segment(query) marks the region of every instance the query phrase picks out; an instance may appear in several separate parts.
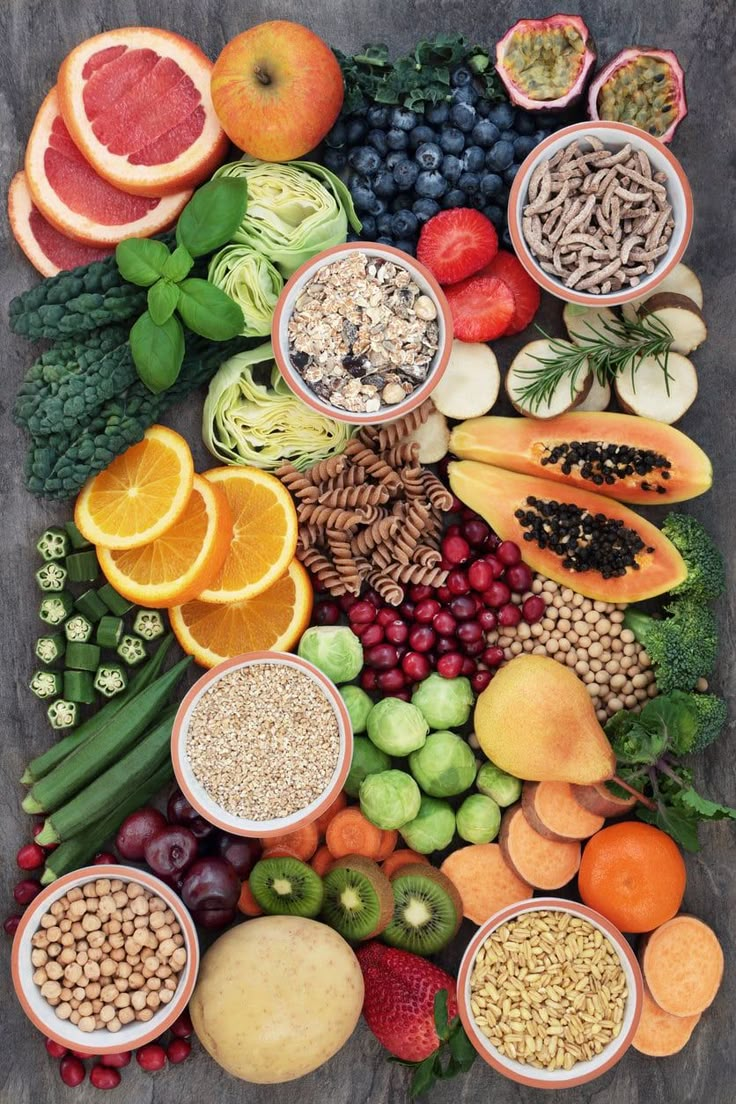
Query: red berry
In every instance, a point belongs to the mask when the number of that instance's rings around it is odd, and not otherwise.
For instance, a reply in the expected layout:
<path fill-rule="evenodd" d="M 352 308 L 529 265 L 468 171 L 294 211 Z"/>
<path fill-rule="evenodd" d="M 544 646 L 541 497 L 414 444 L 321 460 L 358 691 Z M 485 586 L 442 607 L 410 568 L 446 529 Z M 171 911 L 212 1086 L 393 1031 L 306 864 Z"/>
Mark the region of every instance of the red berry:
<path fill-rule="evenodd" d="M 503 663 L 505 658 L 503 649 L 498 646 L 489 646 L 483 653 L 481 661 L 489 667 L 494 668 L 499 666 Z"/>
<path fill-rule="evenodd" d="M 418 652 L 429 652 L 434 647 L 436 640 L 436 635 L 433 629 L 428 625 L 420 625 L 413 626 L 410 632 L 408 642 L 411 649 Z"/>
<path fill-rule="evenodd" d="M 522 607 L 522 615 L 524 620 L 529 624 L 533 624 L 539 621 L 543 617 L 546 607 L 542 597 L 537 595 L 532 595 L 523 602 Z"/>
<path fill-rule="evenodd" d="M 349 618 L 352 623 L 360 624 L 371 623 L 376 619 L 376 609 L 374 605 L 366 600 L 359 601 L 352 605 L 349 611 Z"/>
<path fill-rule="evenodd" d="M 497 614 L 491 609 L 487 609 L 483 608 L 478 614 L 478 620 L 482 628 L 487 632 L 493 631 L 497 626 Z"/>
<path fill-rule="evenodd" d="M 130 1063 L 132 1055 L 130 1051 L 121 1052 L 101 1055 L 100 1060 L 103 1066 L 105 1066 L 117 1069 L 126 1067 Z"/>
<path fill-rule="evenodd" d="M 378 644 L 368 649 L 364 654 L 364 660 L 367 665 L 377 669 L 383 671 L 396 667 L 399 659 L 396 648 L 390 644 Z"/>
<path fill-rule="evenodd" d="M 522 593 L 531 589 L 533 581 L 533 575 L 528 565 L 521 562 L 511 566 L 506 570 L 504 578 L 509 587 L 516 592 Z"/>
<path fill-rule="evenodd" d="M 496 557 L 506 566 L 511 566 L 521 562 L 521 552 L 519 547 L 514 541 L 502 541 L 499 545 L 496 551 Z"/>
<path fill-rule="evenodd" d="M 436 614 L 440 611 L 441 607 L 440 603 L 434 599 L 430 598 L 425 598 L 417 603 L 414 614 L 415 621 L 421 624 L 427 624 L 431 623 Z"/>
<path fill-rule="evenodd" d="M 458 627 L 456 637 L 465 644 L 474 643 L 482 640 L 483 634 L 483 630 L 478 620 L 468 620 L 462 622 Z"/>
<path fill-rule="evenodd" d="M 176 1038 L 169 1043 L 166 1051 L 168 1059 L 172 1064 L 178 1064 L 186 1060 L 189 1056 L 191 1052 L 191 1044 L 184 1038 Z"/>
<path fill-rule="evenodd" d="M 166 1063 L 166 1052 L 163 1046 L 153 1043 L 144 1046 L 137 1050 L 136 1055 L 136 1059 L 141 1068 L 149 1072 L 154 1072 L 163 1068 Z"/>
<path fill-rule="evenodd" d="M 441 656 L 437 663 L 437 671 L 442 677 L 450 679 L 460 676 L 463 666 L 464 658 L 457 650 Z"/>
<path fill-rule="evenodd" d="M 455 495 L 453 495 L 453 500 L 449 512 L 452 513 L 457 513 L 462 511 L 464 507 L 462 501 Z M 460 526 L 451 526 L 446 530 L 446 534 L 450 534 L 454 530 L 460 533 Z"/>
<path fill-rule="evenodd" d="M 471 677 L 476 671 L 477 667 L 475 662 L 470 657 L 464 657 L 461 671 L 461 675 L 465 677 Z"/>
<path fill-rule="evenodd" d="M 467 620 L 474 617 L 476 612 L 475 601 L 471 596 L 460 595 L 452 599 L 449 605 L 449 611 L 456 620 L 461 621 Z"/>
<path fill-rule="evenodd" d="M 498 608 L 504 605 L 510 601 L 511 592 L 509 587 L 505 583 L 500 580 L 495 580 L 483 594 L 482 598 L 485 604 L 493 608 Z"/>
<path fill-rule="evenodd" d="M 16 861 L 19 868 L 26 871 L 31 871 L 36 869 L 43 865 L 45 861 L 45 853 L 42 847 L 34 842 L 23 846 L 19 850 L 16 857 Z"/>
<path fill-rule="evenodd" d="M 452 597 L 452 593 L 447 586 L 444 585 L 436 589 L 436 597 L 441 603 L 445 603 L 449 601 Z"/>
<path fill-rule="evenodd" d="M 97 1088 L 103 1090 L 114 1089 L 121 1083 L 121 1076 L 117 1069 L 101 1064 L 95 1064 L 90 1071 L 90 1082 Z"/>
<path fill-rule="evenodd" d="M 479 559 L 470 565 L 467 574 L 470 585 L 475 591 L 485 591 L 491 584 L 494 578 L 491 566 L 484 559 Z"/>
<path fill-rule="evenodd" d="M 393 644 L 397 645 L 405 643 L 408 638 L 409 631 L 408 627 L 404 621 L 396 617 L 395 611 L 391 610 L 392 618 L 390 622 L 386 625 L 385 632 L 386 639 Z"/>
<path fill-rule="evenodd" d="M 422 228 L 416 251 L 417 259 L 428 267 L 442 284 L 454 284 L 469 277 L 489 263 L 498 251 L 498 237 L 492 222 L 479 211 L 465 207 L 443 210 L 428 220 Z M 513 296 L 509 293 L 512 303 L 509 319 L 514 316 Z"/>
<path fill-rule="evenodd" d="M 185 1010 L 174 1022 L 170 1028 L 171 1034 L 178 1038 L 188 1038 L 194 1033 L 193 1025 L 189 1013 Z"/>
<path fill-rule="evenodd" d="M 385 628 L 396 616 L 395 610 L 391 607 L 384 607 L 378 611 L 376 622 Z"/>
<path fill-rule="evenodd" d="M 418 584 L 411 587 L 409 591 L 409 596 L 412 601 L 416 602 L 420 602 L 425 599 L 432 597 L 433 588 L 427 585 L 420 585 Z"/>
<path fill-rule="evenodd" d="M 485 561 L 491 569 L 493 579 L 499 579 L 505 573 L 505 566 L 497 556 L 492 554 L 484 556 Z"/>
<path fill-rule="evenodd" d="M 365 625 L 364 630 L 361 634 L 361 641 L 364 648 L 372 647 L 375 645 L 383 643 L 384 639 L 384 631 L 382 626 L 376 623 Z"/>
<path fill-rule="evenodd" d="M 394 667 L 393 669 L 381 671 L 378 677 L 378 685 L 381 690 L 387 693 L 404 690 L 406 683 L 406 679 L 401 669 Z"/>
<path fill-rule="evenodd" d="M 104 865 L 117 864 L 117 858 L 113 853 L 105 851 L 101 851 L 94 856 L 93 865 Z"/>
<path fill-rule="evenodd" d="M 377 672 L 370 668 L 364 668 L 361 673 L 360 678 L 360 684 L 363 689 L 368 692 L 375 691 L 378 687 L 377 676 Z"/>
<path fill-rule="evenodd" d="M 475 659 L 481 655 L 485 649 L 486 645 L 484 639 L 463 644 L 462 649 L 465 656 Z"/>
<path fill-rule="evenodd" d="M 63 1059 L 68 1053 L 68 1048 L 65 1046 L 50 1038 L 45 1038 L 45 1047 L 50 1056 L 55 1059 Z"/>
<path fill-rule="evenodd" d="M 513 627 L 519 624 L 522 618 L 522 613 L 518 606 L 508 603 L 500 608 L 498 614 L 498 621 L 500 626 L 507 627 Z"/>
<path fill-rule="evenodd" d="M 85 1068 L 81 1060 L 68 1054 L 61 1060 L 60 1067 L 60 1075 L 63 1082 L 70 1087 L 76 1087 L 84 1081 L 85 1077 Z"/>
<path fill-rule="evenodd" d="M 457 650 L 457 642 L 454 637 L 448 637 L 439 637 L 436 643 L 434 651 L 439 656 L 453 652 Z"/>
<path fill-rule="evenodd" d="M 431 672 L 431 664 L 427 655 L 414 651 L 410 651 L 403 656 L 401 662 L 402 669 L 407 678 L 413 682 L 421 681 L 428 677 Z"/>
<path fill-rule="evenodd" d="M 458 524 L 451 524 L 445 531 L 445 537 L 462 536 L 461 526 Z M 457 512 L 462 510 L 462 504 L 458 498 L 454 497 L 451 512 Z"/>
<path fill-rule="evenodd" d="M 364 592 L 363 600 L 370 602 L 378 610 L 384 605 L 383 600 L 379 594 L 373 589 L 369 589 Z"/>
<path fill-rule="evenodd" d="M 499 250 L 489 264 L 483 269 L 482 274 L 499 278 L 511 289 L 515 304 L 514 316 L 505 332 L 505 336 L 521 333 L 531 323 L 539 307 L 541 297 L 539 285 L 531 278 L 515 255 L 505 250 Z"/>
<path fill-rule="evenodd" d="M 22 918 L 20 915 L 15 914 L 9 916 L 4 920 L 3 927 L 6 934 L 12 937 L 16 931 Z"/>
<path fill-rule="evenodd" d="M 449 572 L 447 579 L 447 586 L 453 595 L 464 595 L 468 593 L 470 589 L 470 585 L 466 573 L 458 569 L 454 569 Z"/>
<path fill-rule="evenodd" d="M 488 686 L 492 678 L 492 674 L 491 671 L 477 671 L 471 678 L 471 685 L 474 692 L 479 694 Z"/>
<path fill-rule="evenodd" d="M 41 890 L 41 882 L 35 879 L 24 879 L 16 884 L 13 891 L 13 895 L 17 903 L 23 905 L 29 904 L 38 894 Z"/>
<path fill-rule="evenodd" d="M 441 610 L 433 618 L 432 623 L 434 630 L 441 636 L 450 636 L 454 635 L 457 625 L 456 620 L 448 610 Z"/>
<path fill-rule="evenodd" d="M 454 564 L 466 563 L 470 555 L 470 545 L 461 535 L 454 536 L 445 536 L 441 545 L 441 550 L 445 559 Z"/>
<path fill-rule="evenodd" d="M 489 525 L 476 515 L 462 525 L 462 529 L 463 535 L 474 548 L 482 547 L 486 542 L 490 535 Z"/>
<path fill-rule="evenodd" d="M 472 342 L 485 342 L 494 340 L 504 334 L 514 314 L 515 306 L 512 292 L 507 285 L 497 278 L 480 276 L 473 276 L 445 289 L 453 320 L 454 334 L 457 340 Z"/>
<path fill-rule="evenodd" d="M 349 613 L 352 607 L 357 603 L 357 599 L 351 595 L 345 595 L 339 598 L 339 605 L 343 612 Z"/>
<path fill-rule="evenodd" d="M 315 608 L 313 620 L 318 625 L 334 625 L 338 623 L 340 619 L 340 607 L 334 601 L 324 601 L 317 604 Z"/>
<path fill-rule="evenodd" d="M 399 607 L 398 611 L 402 616 L 408 620 L 412 620 L 415 612 L 415 603 L 408 601 L 404 601 Z"/>

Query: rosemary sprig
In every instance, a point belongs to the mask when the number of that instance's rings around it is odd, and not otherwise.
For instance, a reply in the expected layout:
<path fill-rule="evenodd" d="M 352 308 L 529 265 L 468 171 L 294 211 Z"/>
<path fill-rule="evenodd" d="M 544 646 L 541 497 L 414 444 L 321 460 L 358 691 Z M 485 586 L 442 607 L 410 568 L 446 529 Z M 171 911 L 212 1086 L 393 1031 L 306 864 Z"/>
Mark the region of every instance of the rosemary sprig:
<path fill-rule="evenodd" d="M 592 370 L 601 386 L 630 369 L 634 391 L 636 370 L 643 357 L 654 357 L 663 371 L 668 396 L 671 376 L 668 369 L 668 355 L 674 339 L 670 329 L 653 314 L 645 321 L 631 321 L 623 316 L 609 321 L 599 319 L 605 334 L 586 321 L 582 325 L 589 333 L 579 332 L 574 334 L 578 344 L 551 337 L 537 325 L 538 332 L 549 341 L 553 357 L 532 357 L 541 367 L 518 370 L 518 375 L 529 380 L 518 396 L 519 402 L 531 412 L 548 403 L 562 380 L 569 376 L 571 397 L 575 395 L 578 377 L 585 368 Z"/>

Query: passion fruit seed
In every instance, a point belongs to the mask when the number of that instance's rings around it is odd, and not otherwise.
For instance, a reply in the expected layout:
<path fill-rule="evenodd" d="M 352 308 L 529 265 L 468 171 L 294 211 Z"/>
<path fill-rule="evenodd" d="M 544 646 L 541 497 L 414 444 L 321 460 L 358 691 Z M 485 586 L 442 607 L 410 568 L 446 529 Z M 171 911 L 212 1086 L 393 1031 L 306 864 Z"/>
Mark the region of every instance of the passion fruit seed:
<path fill-rule="evenodd" d="M 664 135 L 671 125 L 677 97 L 677 85 L 670 67 L 666 62 L 648 55 L 641 55 L 616 70 L 600 91 L 598 101 L 598 111 L 601 119 L 627 123 L 638 127 L 656 137 Z"/>
<path fill-rule="evenodd" d="M 524 90 L 529 99 L 542 101 L 555 100 L 565 95 L 574 84 L 581 69 L 586 49 L 583 39 L 574 27 L 554 27 L 548 30 L 518 31 L 511 36 L 507 45 L 504 60 L 505 67 L 514 83 Z"/>

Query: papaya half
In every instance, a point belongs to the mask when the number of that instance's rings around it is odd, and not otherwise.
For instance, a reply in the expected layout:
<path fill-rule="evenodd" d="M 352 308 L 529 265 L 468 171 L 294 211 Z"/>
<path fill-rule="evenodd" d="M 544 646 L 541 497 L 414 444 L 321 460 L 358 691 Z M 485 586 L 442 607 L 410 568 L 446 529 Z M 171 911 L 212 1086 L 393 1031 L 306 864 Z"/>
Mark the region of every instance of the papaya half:
<path fill-rule="evenodd" d="M 515 473 L 487 464 L 465 460 L 449 464 L 450 485 L 455 495 L 488 522 L 501 539 L 515 541 L 522 550 L 523 558 L 532 569 L 592 599 L 616 603 L 632 603 L 660 595 L 686 580 L 687 568 L 679 552 L 661 531 L 623 504 L 610 498 L 571 486 L 562 487 L 545 478 Z"/>
<path fill-rule="evenodd" d="M 669 425 L 646 418 L 618 413 L 592 412 L 570 412 L 548 420 L 491 416 L 470 419 L 456 426 L 452 432 L 449 450 L 461 459 L 476 460 L 520 473 L 541 477 L 635 504 L 667 504 L 683 501 L 705 493 L 712 485 L 712 465 L 706 453 L 685 434 Z"/>

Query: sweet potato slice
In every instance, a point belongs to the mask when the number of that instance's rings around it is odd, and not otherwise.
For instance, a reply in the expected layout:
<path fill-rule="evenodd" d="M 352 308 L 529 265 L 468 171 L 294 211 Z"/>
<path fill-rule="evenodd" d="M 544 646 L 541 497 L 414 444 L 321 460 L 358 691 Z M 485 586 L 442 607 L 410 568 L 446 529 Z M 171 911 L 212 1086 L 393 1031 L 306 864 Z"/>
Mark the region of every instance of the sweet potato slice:
<path fill-rule="evenodd" d="M 585 839 L 591 836 L 603 826 L 605 817 L 591 813 L 585 809 L 575 800 L 570 782 L 525 782 L 522 791 L 522 810 L 531 827 L 543 837 L 560 842 Z"/>
<path fill-rule="evenodd" d="M 523 813 L 521 805 L 515 805 L 508 810 L 502 820 L 499 843 L 507 863 L 519 878 L 539 889 L 554 890 L 566 885 L 576 874 L 581 861 L 581 847 L 578 841 L 561 842 L 545 838 L 532 828 Z"/>
<path fill-rule="evenodd" d="M 439 868 L 450 880 L 458 891 L 462 900 L 464 916 L 479 926 L 501 909 L 532 896 L 532 886 L 519 877 L 506 862 L 497 843 L 471 845 L 457 850 L 448 856 Z"/>
<path fill-rule="evenodd" d="M 647 1056 L 658 1057 L 666 1057 L 678 1053 L 688 1042 L 695 1027 L 700 1019 L 700 1014 L 685 1016 L 675 1016 L 665 1011 L 656 1003 L 645 984 L 643 994 L 642 1014 L 631 1044 L 634 1049 Z"/>
<path fill-rule="evenodd" d="M 625 815 L 636 803 L 636 798 L 632 796 L 620 797 L 612 793 L 605 782 L 588 785 L 572 784 L 572 795 L 581 807 L 594 814 L 606 818 L 611 818 Z"/>
<path fill-rule="evenodd" d="M 640 949 L 640 959 L 643 975 L 653 998 L 662 1009 L 674 1016 L 687 1017 L 699 1014 L 712 1003 L 721 984 L 724 966 L 724 956 L 720 943 L 711 928 L 700 920 L 690 915 L 680 914 L 665 923 L 647 936 Z"/>

